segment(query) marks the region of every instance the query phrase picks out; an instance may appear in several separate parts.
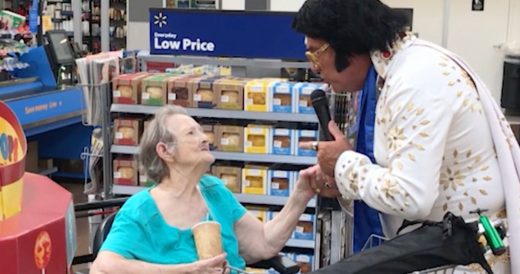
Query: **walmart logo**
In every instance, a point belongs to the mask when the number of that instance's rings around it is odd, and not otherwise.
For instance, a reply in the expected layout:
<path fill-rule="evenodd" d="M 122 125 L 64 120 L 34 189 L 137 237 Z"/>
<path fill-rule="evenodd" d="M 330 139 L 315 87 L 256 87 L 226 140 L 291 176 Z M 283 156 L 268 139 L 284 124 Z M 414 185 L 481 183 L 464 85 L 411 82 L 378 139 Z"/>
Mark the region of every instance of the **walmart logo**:
<path fill-rule="evenodd" d="M 160 12 L 158 13 L 160 14 L 155 15 L 154 18 L 155 19 L 154 22 L 155 25 L 159 25 L 160 29 L 161 27 L 162 29 L 163 25 L 167 25 L 167 17 Z"/>

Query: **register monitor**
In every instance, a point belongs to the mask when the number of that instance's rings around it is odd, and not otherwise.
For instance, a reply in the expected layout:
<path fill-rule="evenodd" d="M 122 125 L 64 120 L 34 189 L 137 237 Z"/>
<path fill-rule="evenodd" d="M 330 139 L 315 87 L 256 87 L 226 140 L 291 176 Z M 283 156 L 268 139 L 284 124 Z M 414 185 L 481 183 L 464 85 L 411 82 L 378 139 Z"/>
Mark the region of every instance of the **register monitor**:
<path fill-rule="evenodd" d="M 46 36 L 48 44 L 48 48 L 50 56 L 53 60 L 51 61 L 58 67 L 64 65 L 73 65 L 75 61 L 75 57 L 74 52 L 70 43 L 66 32 L 61 30 L 46 31 Z"/>

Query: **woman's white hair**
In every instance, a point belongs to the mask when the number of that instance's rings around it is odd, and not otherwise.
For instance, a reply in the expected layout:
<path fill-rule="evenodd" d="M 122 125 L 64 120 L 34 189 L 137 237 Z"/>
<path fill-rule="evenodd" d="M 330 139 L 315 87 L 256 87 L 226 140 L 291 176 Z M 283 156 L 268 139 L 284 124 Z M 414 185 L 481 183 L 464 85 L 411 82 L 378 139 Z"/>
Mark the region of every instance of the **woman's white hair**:
<path fill-rule="evenodd" d="M 168 145 L 175 145 L 175 136 L 166 128 L 166 119 L 173 115 L 189 115 L 183 107 L 174 105 L 165 105 L 157 110 L 153 119 L 149 123 L 143 134 L 140 144 L 140 162 L 148 177 L 156 183 L 160 183 L 164 178 L 169 176 L 169 170 L 164 160 L 160 158 L 156 151 L 156 147 L 159 142 L 162 142 Z"/>

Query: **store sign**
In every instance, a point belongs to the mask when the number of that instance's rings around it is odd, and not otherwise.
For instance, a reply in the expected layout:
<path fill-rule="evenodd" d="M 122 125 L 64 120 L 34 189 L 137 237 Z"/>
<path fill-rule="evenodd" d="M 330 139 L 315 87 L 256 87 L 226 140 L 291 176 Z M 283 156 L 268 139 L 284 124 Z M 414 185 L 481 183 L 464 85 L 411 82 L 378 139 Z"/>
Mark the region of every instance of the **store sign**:
<path fill-rule="evenodd" d="M 294 13 L 278 12 L 222 11 L 159 9 L 150 9 L 150 48 L 152 54 L 177 55 L 193 55 L 206 56 L 283 59 L 292 60 L 305 60 L 304 51 L 305 53 L 304 36 L 291 29 Z"/>
<path fill-rule="evenodd" d="M 13 100 L 6 102 L 12 110 L 19 115 L 19 121 L 24 126 L 33 123 L 35 123 L 62 116 L 66 116 L 72 114 L 76 114 L 84 109 L 83 92 L 80 88 L 73 88 L 58 92 L 46 93 L 38 96 L 33 96 L 30 98 L 24 98 L 20 100 Z"/>

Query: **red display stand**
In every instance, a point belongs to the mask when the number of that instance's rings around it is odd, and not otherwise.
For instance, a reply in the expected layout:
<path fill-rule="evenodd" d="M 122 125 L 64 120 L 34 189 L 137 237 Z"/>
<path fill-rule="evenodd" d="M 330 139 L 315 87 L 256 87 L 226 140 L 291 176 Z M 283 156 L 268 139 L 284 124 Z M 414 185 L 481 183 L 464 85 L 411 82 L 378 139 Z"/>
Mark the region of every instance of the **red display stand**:
<path fill-rule="evenodd" d="M 74 208 L 71 193 L 46 177 L 25 172 L 23 179 L 22 211 L 11 217 L 0 221 L 0 273 L 19 274 L 47 273 L 52 274 L 68 273 L 76 248 L 76 234 Z"/>

